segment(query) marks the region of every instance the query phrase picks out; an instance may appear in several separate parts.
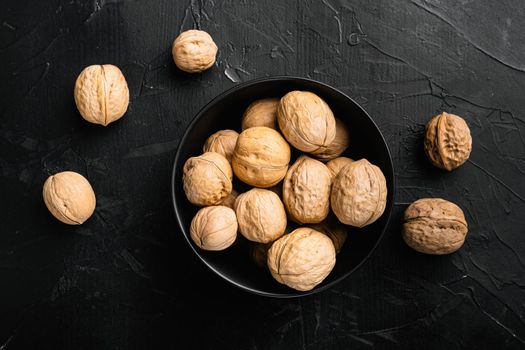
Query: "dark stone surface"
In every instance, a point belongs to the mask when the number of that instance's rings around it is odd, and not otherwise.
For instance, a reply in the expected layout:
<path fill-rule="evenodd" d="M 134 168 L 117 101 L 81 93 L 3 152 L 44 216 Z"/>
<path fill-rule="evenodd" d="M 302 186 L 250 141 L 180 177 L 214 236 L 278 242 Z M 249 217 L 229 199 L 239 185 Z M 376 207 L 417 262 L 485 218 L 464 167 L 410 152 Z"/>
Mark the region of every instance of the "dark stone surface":
<path fill-rule="evenodd" d="M 525 97 L 525 11 L 521 0 L 436 0 L 272 1 L 72 0 L 20 1 L 4 0 L 0 12 L 0 193 L 2 199 L 0 241 L 0 349 L 110 349 L 174 347 L 204 349 L 314 349 L 391 348 L 398 349 L 521 348 L 525 347 L 525 246 L 523 218 L 525 211 Z M 398 188 L 396 208 L 388 232 L 370 260 L 353 275 L 335 287 L 318 295 L 292 300 L 267 299 L 242 292 L 214 276 L 194 256 L 177 230 L 169 195 L 171 162 L 180 136 L 195 113 L 210 99 L 236 83 L 258 77 L 283 74 L 310 77 L 338 87 L 362 104 L 380 126 L 394 155 Z M 400 237 L 399 220 L 406 205 L 419 197 L 438 196 L 455 201 L 464 209 L 471 230 L 464 248 L 452 256 L 434 257 L 417 254 L 405 246 Z M 126 118 L 105 128 L 86 123 L 77 113 L 72 95 L 74 80 L 84 66 L 96 63 L 112 63 L 121 67 L 129 83 L 132 99 Z M 425 121 L 443 109 L 466 117 L 475 141 L 470 161 L 452 174 L 437 170 L 426 161 L 421 144 Z M 47 176 L 61 170 L 75 170 L 89 177 L 99 200 L 95 216 L 82 227 L 64 226 L 50 216 L 41 199 L 42 184 Z M 195 27 L 210 31 L 221 49 L 217 65 L 206 74 L 189 76 L 176 70 L 169 49 L 178 31 Z"/>

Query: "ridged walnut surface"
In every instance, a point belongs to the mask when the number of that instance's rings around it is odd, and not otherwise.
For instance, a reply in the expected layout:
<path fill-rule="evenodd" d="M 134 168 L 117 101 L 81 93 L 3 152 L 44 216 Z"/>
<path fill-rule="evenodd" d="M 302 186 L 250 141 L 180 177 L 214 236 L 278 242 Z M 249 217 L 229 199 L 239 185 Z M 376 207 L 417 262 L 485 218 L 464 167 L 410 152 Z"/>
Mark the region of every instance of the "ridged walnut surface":
<path fill-rule="evenodd" d="M 268 98 L 264 99 L 257 100 L 250 104 L 244 113 L 242 119 L 242 130 L 258 126 L 263 126 L 268 127 L 273 129 L 277 129 L 277 109 L 279 102 L 280 98 Z"/>
<path fill-rule="evenodd" d="M 228 207 L 232 209 L 234 209 L 234 205 L 237 198 L 239 194 L 235 189 L 232 189 L 231 193 L 225 198 L 220 202 L 220 205 Z"/>
<path fill-rule="evenodd" d="M 326 162 L 335 158 L 339 157 L 348 147 L 350 142 L 350 138 L 348 130 L 344 122 L 338 118 L 335 118 L 336 124 L 336 132 L 334 140 L 326 147 L 322 147 L 317 151 L 315 151 L 315 158 L 320 160 Z"/>
<path fill-rule="evenodd" d="M 331 172 L 334 179 L 340 171 L 343 168 L 347 165 L 353 162 L 354 162 L 354 160 L 350 158 L 346 157 L 337 157 L 337 158 L 330 160 L 326 165 Z"/>
<path fill-rule="evenodd" d="M 196 73 L 204 71 L 212 67 L 215 62 L 218 48 L 212 38 L 207 32 L 199 30 L 189 30 L 180 34 L 175 40 L 172 47 L 172 55 L 175 63 L 179 69 L 189 73 Z"/>
<path fill-rule="evenodd" d="M 203 147 L 203 152 L 214 152 L 218 153 L 222 155 L 230 162 L 232 157 L 239 134 L 233 130 L 225 129 L 217 132 L 208 137 Z"/>
<path fill-rule="evenodd" d="M 199 210 L 191 222 L 190 233 L 192 239 L 196 245 L 205 250 L 215 251 L 224 250 L 233 244 L 236 239 L 238 226 L 235 213 L 232 209 L 224 206 L 209 206 Z"/>
<path fill-rule="evenodd" d="M 331 215 L 322 222 L 318 224 L 311 225 L 310 227 L 314 229 L 327 235 L 331 239 L 337 253 L 339 253 L 342 247 L 346 241 L 348 235 L 347 232 L 348 228 L 337 220 L 333 215 Z"/>

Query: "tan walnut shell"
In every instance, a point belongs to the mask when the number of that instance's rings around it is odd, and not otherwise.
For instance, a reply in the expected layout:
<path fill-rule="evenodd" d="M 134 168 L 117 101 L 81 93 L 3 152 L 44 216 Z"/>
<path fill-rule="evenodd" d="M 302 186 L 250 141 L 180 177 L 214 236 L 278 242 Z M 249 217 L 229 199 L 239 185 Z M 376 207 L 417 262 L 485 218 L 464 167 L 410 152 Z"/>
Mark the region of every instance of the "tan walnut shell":
<path fill-rule="evenodd" d="M 129 91 L 127 83 L 120 69 L 114 65 L 108 64 L 103 65 L 92 65 L 87 67 L 81 72 L 76 81 L 74 89 L 74 97 L 76 105 L 81 115 L 86 121 L 105 126 L 121 118 L 127 110 L 129 103 Z"/>
<path fill-rule="evenodd" d="M 232 170 L 230 165 L 226 158 L 219 153 L 211 152 L 207 152 L 199 156 L 189 158 L 184 165 L 183 170 L 183 189 L 189 201 L 195 205 L 202 206 L 215 205 L 220 203 L 232 192 Z"/>
<path fill-rule="evenodd" d="M 246 238 L 251 241 L 263 243 L 267 243 L 275 240 L 284 234 L 287 224 L 286 212 L 280 199 L 274 192 L 264 189 L 254 188 L 240 195 L 239 195 L 235 203 L 235 209 L 240 233 Z"/>
<path fill-rule="evenodd" d="M 330 160 L 326 165 L 331 172 L 334 179 L 338 174 L 342 168 L 351 163 L 355 161 L 354 160 L 350 158 L 346 157 L 337 157 L 337 158 Z"/>
<path fill-rule="evenodd" d="M 268 127 L 273 129 L 277 129 L 277 110 L 280 98 L 266 98 L 264 99 L 257 100 L 250 104 L 245 111 L 242 118 L 242 130 L 245 130 L 249 128 L 259 126 L 263 126 Z"/>
<path fill-rule="evenodd" d="M 427 125 L 424 144 L 425 152 L 432 163 L 437 167 L 450 171 L 460 166 L 467 161 L 470 155 L 472 147 L 472 140 L 469 127 L 463 118 L 456 115 L 443 112 L 439 115 L 431 119 Z"/>
<path fill-rule="evenodd" d="M 190 228 L 190 235 L 195 244 L 204 250 L 217 251 L 226 249 L 234 243 L 237 237 L 237 233 L 238 225 L 234 211 L 230 208 L 223 206 L 208 206 L 200 209 L 192 220 Z"/>
<path fill-rule="evenodd" d="M 281 130 L 287 141 L 296 148 L 304 152 L 312 153 L 321 152 L 333 142 L 336 134 L 336 124 L 334 116 L 329 106 L 318 96 L 310 92 L 302 91 L 291 91 L 281 98 L 278 108 L 278 123 Z"/>
<path fill-rule="evenodd" d="M 335 118 L 336 124 L 336 132 L 334 140 L 327 146 L 321 148 L 315 152 L 315 157 L 322 161 L 328 161 L 338 157 L 348 148 L 350 140 L 349 132 L 344 122 L 338 118 Z"/>
<path fill-rule="evenodd" d="M 234 205 L 239 194 L 235 189 L 232 189 L 231 193 L 225 198 L 220 202 L 220 205 L 225 206 L 229 208 L 234 209 Z"/>
<path fill-rule="evenodd" d="M 406 210 L 404 214 L 403 231 L 403 237 L 407 245 L 419 252 L 429 254 L 439 255 L 452 253 L 459 249 L 464 243 L 468 230 L 468 226 L 462 210 L 455 204 L 446 200 L 438 198 L 423 198 L 412 203 Z"/>
<path fill-rule="evenodd" d="M 289 169 L 283 183 L 283 200 L 288 213 L 291 219 L 301 224 L 312 223 L 318 223 L 324 220 L 328 215 L 330 208 L 330 200 L 332 176 L 329 170 L 324 164 L 319 161 L 306 156 L 301 156 L 296 161 Z"/>
<path fill-rule="evenodd" d="M 225 129 L 217 132 L 208 137 L 203 147 L 203 152 L 215 152 L 220 154 L 224 156 L 230 163 L 233 153 L 239 134 L 233 130 Z"/>
<path fill-rule="evenodd" d="M 290 159 L 291 153 L 289 146 L 280 133 L 273 129 L 265 127 L 254 127 L 245 130 L 239 135 L 232 159 L 232 165 L 235 175 L 242 181 L 252 186 L 266 188 L 274 186 L 278 183 L 285 177 Z"/>
<path fill-rule="evenodd" d="M 336 261 L 336 254 L 334 246 L 330 238 L 324 234 L 309 228 L 304 227 L 297 229 L 273 243 L 268 252 L 268 259 L 267 264 L 272 275 L 278 282 L 300 291 L 307 291 L 312 289 L 324 280 L 332 270 Z"/>
<path fill-rule="evenodd" d="M 339 222 L 333 215 L 332 215 L 322 222 L 318 224 L 311 225 L 310 227 L 314 229 L 327 235 L 331 239 L 335 249 L 338 254 L 346 241 L 348 236 L 347 227 Z"/>
<path fill-rule="evenodd" d="M 207 32 L 200 30 L 189 30 L 181 33 L 175 40 L 172 47 L 172 55 L 175 63 L 179 69 L 189 73 L 196 73 L 204 71 L 212 67 L 215 62 L 218 48 L 212 38 Z"/>
<path fill-rule="evenodd" d="M 64 171 L 48 177 L 43 186 L 43 199 L 48 209 L 54 217 L 64 223 L 72 225 L 79 225 L 83 223 L 93 214 L 96 204 L 96 199 L 95 194 L 90 184 L 86 178 L 77 173 L 69 171 Z"/>
<path fill-rule="evenodd" d="M 361 159 L 346 166 L 340 171 L 333 183 L 331 195 L 331 207 L 338 219 L 345 224 L 357 227 L 363 227 L 376 221 L 384 212 L 386 205 L 387 189 L 386 180 L 380 168 L 372 164 L 365 159 Z"/>

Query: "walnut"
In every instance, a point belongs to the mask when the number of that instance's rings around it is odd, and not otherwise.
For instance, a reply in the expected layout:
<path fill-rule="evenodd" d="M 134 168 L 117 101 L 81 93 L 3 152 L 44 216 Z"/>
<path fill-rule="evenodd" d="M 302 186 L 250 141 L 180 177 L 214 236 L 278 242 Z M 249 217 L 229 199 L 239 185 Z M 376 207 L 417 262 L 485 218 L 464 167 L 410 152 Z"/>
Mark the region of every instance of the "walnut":
<path fill-rule="evenodd" d="M 239 194 L 236 190 L 232 189 L 231 193 L 225 198 L 220 202 L 220 205 L 228 207 L 232 209 L 234 209 L 234 205 L 236 200 L 239 195 Z"/>
<path fill-rule="evenodd" d="M 250 104 L 244 113 L 242 119 L 242 130 L 258 126 L 263 126 L 268 127 L 273 129 L 277 129 L 276 121 L 277 119 L 277 109 L 279 102 L 279 98 L 267 98 L 258 100 Z"/>
<path fill-rule="evenodd" d="M 120 69 L 113 65 L 108 64 L 104 65 L 92 65 L 87 67 L 81 72 L 76 81 L 74 89 L 74 97 L 76 105 L 82 117 L 89 122 L 105 126 L 119 119 L 126 113 L 129 102 L 129 91 L 127 83 Z"/>
<path fill-rule="evenodd" d="M 324 100 L 311 92 L 299 91 L 291 91 L 281 98 L 278 108 L 278 124 L 287 141 L 296 148 L 304 152 L 314 153 L 322 151 L 332 143 L 336 134 L 336 124 L 335 119 L 331 110 Z"/>
<path fill-rule="evenodd" d="M 64 223 L 72 225 L 79 225 L 83 223 L 93 214 L 96 204 L 96 199 L 95 194 L 90 184 L 86 178 L 77 173 L 69 171 L 64 171 L 48 177 L 43 186 L 43 199 L 48 209 L 54 217 Z"/>
<path fill-rule="evenodd" d="M 412 248 L 419 252 L 429 254 L 439 255 L 452 253 L 459 249 L 464 243 L 468 230 L 468 226 L 462 210 L 455 204 L 443 199 L 437 198 L 423 198 L 412 203 L 406 210 L 404 214 L 403 233 L 403 237 L 406 243 Z"/>
<path fill-rule="evenodd" d="M 330 160 L 326 165 L 331 172 L 334 180 L 342 168 L 343 168 L 347 165 L 353 162 L 354 162 L 354 160 L 350 158 L 346 157 L 337 157 L 337 158 Z"/>
<path fill-rule="evenodd" d="M 238 226 L 235 213 L 232 209 L 224 206 L 208 206 L 200 209 L 192 220 L 190 228 L 190 235 L 195 244 L 204 250 L 217 251 L 226 249 L 234 243 L 236 239 Z"/>
<path fill-rule="evenodd" d="M 427 125 L 424 145 L 425 151 L 428 157 L 435 166 L 450 171 L 458 167 L 468 160 L 472 147 L 472 140 L 469 128 L 464 119 L 456 115 L 450 114 L 443 112 L 443 113 L 431 119 Z"/>
<path fill-rule="evenodd" d="M 282 136 L 275 130 L 265 127 L 254 127 L 245 130 L 240 134 L 236 145 L 232 159 L 232 165 L 235 175 L 242 181 L 252 186 L 265 188 L 273 186 L 280 182 L 284 177 L 288 168 L 288 164 L 290 160 L 290 148 Z"/>
<path fill-rule="evenodd" d="M 287 223 L 286 214 L 284 207 L 279 197 L 271 191 L 263 189 L 254 188 L 240 195 L 239 195 L 235 203 L 235 209 L 239 226 L 240 233 L 247 239 L 255 242 L 266 243 L 270 242 L 282 236 L 285 231 Z"/>
<path fill-rule="evenodd" d="M 250 251 L 252 260 L 256 265 L 260 267 L 265 268 L 267 267 L 267 261 L 268 251 L 273 243 L 254 243 L 252 246 Z"/>
<path fill-rule="evenodd" d="M 300 291 L 307 291 L 312 289 L 326 278 L 333 268 L 336 261 L 336 254 L 334 246 L 331 240 L 325 235 L 310 228 L 303 227 L 298 229 L 274 242 L 268 252 L 268 257 L 267 264 L 272 275 L 278 282 Z"/>
<path fill-rule="evenodd" d="M 202 206 L 214 205 L 218 204 L 232 192 L 232 170 L 230 165 L 225 157 L 218 153 L 212 152 L 207 152 L 197 157 L 192 157 L 187 160 L 183 168 L 183 187 L 188 200 L 195 205 Z"/>
<path fill-rule="evenodd" d="M 386 206 L 387 188 L 385 178 L 380 168 L 370 163 L 365 159 L 361 159 L 346 166 L 340 171 L 333 183 L 331 195 L 331 203 L 332 209 L 337 217 L 342 223 L 358 227 L 363 227 L 376 221 L 383 213 Z"/>
<path fill-rule="evenodd" d="M 328 161 L 340 156 L 348 147 L 350 141 L 349 136 L 348 130 L 344 122 L 337 118 L 335 118 L 336 124 L 336 131 L 334 140 L 327 146 L 322 147 L 318 150 L 314 152 L 315 157 L 322 161 Z"/>
<path fill-rule="evenodd" d="M 225 156 L 228 161 L 231 162 L 232 155 L 239 135 L 236 131 L 232 130 L 226 129 L 217 132 L 211 135 L 206 141 L 203 147 L 203 152 L 215 152 Z"/>
<path fill-rule="evenodd" d="M 318 223 L 325 219 L 329 212 L 330 208 L 330 192 L 332 179 L 332 175 L 328 169 L 323 163 L 306 156 L 301 156 L 296 161 L 289 169 L 283 183 L 283 200 L 290 218 L 299 223 Z"/>
<path fill-rule="evenodd" d="M 314 229 L 327 235 L 331 239 L 337 253 L 339 253 L 342 247 L 346 241 L 348 235 L 347 232 L 347 227 L 340 223 L 336 218 L 332 215 L 320 223 L 309 226 Z"/>
<path fill-rule="evenodd" d="M 200 30 L 188 30 L 181 33 L 175 40 L 172 47 L 172 56 L 177 67 L 183 71 L 190 73 L 200 73 L 212 67 L 215 62 L 218 48 L 212 38 L 207 32 Z"/>

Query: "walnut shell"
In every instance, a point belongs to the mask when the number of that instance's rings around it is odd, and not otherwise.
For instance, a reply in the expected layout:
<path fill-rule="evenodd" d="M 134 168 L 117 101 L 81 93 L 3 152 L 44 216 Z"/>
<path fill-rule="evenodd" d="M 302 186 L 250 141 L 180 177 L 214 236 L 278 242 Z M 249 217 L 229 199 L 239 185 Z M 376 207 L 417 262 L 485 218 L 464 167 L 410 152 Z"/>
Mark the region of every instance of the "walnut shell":
<path fill-rule="evenodd" d="M 235 212 L 230 208 L 223 206 L 208 206 L 200 209 L 192 220 L 190 228 L 190 235 L 195 244 L 204 250 L 217 251 L 226 249 L 234 243 L 236 239 L 238 226 Z"/>
<path fill-rule="evenodd" d="M 196 73 L 204 71 L 212 67 L 215 62 L 218 48 L 212 38 L 207 32 L 200 30 L 187 30 L 189 31 L 182 32 L 175 40 L 172 47 L 172 55 L 175 63 L 179 69 L 189 73 Z"/>
<path fill-rule="evenodd" d="M 443 112 L 443 113 L 431 119 L 427 125 L 424 146 L 426 154 L 432 163 L 437 167 L 451 171 L 466 162 L 470 155 L 472 147 L 472 140 L 469 127 L 463 118 L 456 115 L 450 114 Z"/>
<path fill-rule="evenodd" d="M 330 209 L 330 195 L 332 176 L 327 167 L 321 162 L 306 156 L 301 156 L 296 161 L 289 169 L 283 183 L 283 200 L 288 213 L 293 221 L 300 223 L 319 223 L 327 217 Z"/>
<path fill-rule="evenodd" d="M 462 210 L 455 204 L 446 200 L 438 198 L 423 198 L 412 203 L 406 210 L 404 214 L 403 233 L 404 241 L 412 248 L 419 252 L 428 254 L 439 255 L 452 253 L 459 249 L 464 243 L 468 230 L 468 226 Z"/>
<path fill-rule="evenodd" d="M 290 147 L 281 135 L 275 130 L 265 127 L 254 127 L 245 130 L 240 134 L 236 145 L 232 159 L 232 165 L 235 175 L 242 181 L 252 186 L 265 188 L 273 186 L 280 182 L 285 177 L 290 159 Z"/>
<path fill-rule="evenodd" d="M 349 133 L 347 128 L 344 122 L 338 118 L 335 118 L 336 124 L 336 131 L 334 140 L 327 146 L 319 148 L 320 149 L 314 152 L 314 156 L 318 159 L 322 161 L 328 161 L 338 157 L 348 148 L 350 140 Z"/>
<path fill-rule="evenodd" d="M 319 152 L 332 143 L 336 134 L 336 124 L 334 116 L 330 108 L 325 101 L 313 93 L 304 91 L 291 91 L 281 98 L 278 108 L 278 123 L 281 130 L 287 141 L 296 148 L 304 152 L 314 153 Z"/>
<path fill-rule="evenodd" d="M 343 168 L 347 165 L 353 162 L 354 162 L 354 160 L 350 158 L 346 157 L 337 157 L 337 158 L 330 160 L 326 165 L 331 172 L 334 180 L 342 168 Z"/>
<path fill-rule="evenodd" d="M 218 153 L 212 152 L 207 152 L 197 157 L 192 157 L 187 160 L 183 168 L 183 189 L 189 201 L 195 205 L 202 206 L 214 205 L 218 204 L 230 194 L 232 190 L 232 170 L 230 165 L 225 157 Z"/>
<path fill-rule="evenodd" d="M 48 177 L 43 186 L 43 199 L 48 209 L 54 217 L 64 223 L 72 225 L 79 225 L 83 223 L 93 214 L 96 204 L 96 199 L 95 194 L 90 184 L 86 178 L 77 173 L 69 171 L 64 171 Z"/>
<path fill-rule="evenodd" d="M 273 129 L 277 129 L 277 109 L 279 102 L 280 98 L 267 98 L 263 99 L 257 100 L 250 104 L 243 114 L 242 121 L 242 130 L 245 130 L 249 128 L 259 126 L 263 126 L 268 127 Z"/>
<path fill-rule="evenodd" d="M 230 163 L 232 157 L 235 146 L 239 135 L 236 131 L 227 129 L 225 130 L 221 130 L 209 136 L 205 143 L 203 147 L 203 152 L 215 152 L 220 154 L 224 156 Z"/>
<path fill-rule="evenodd" d="M 268 243 L 282 236 L 285 231 L 287 223 L 286 213 L 283 205 L 279 197 L 271 191 L 257 188 L 254 188 L 240 195 L 239 195 L 235 203 L 235 209 L 239 226 L 240 233 L 246 238 L 251 241 L 263 243 Z"/>
<path fill-rule="evenodd" d="M 335 249 L 338 254 L 346 241 L 348 236 L 347 227 L 342 224 L 333 216 L 330 216 L 322 222 L 318 224 L 311 225 L 310 227 L 318 231 L 327 235 L 331 239 Z"/>
<path fill-rule="evenodd" d="M 330 238 L 323 234 L 310 228 L 303 227 L 298 229 L 274 242 L 268 252 L 268 259 L 267 264 L 272 275 L 278 282 L 300 291 L 307 291 L 312 289 L 326 278 L 334 267 L 336 260 L 336 254 L 334 246 Z"/>
<path fill-rule="evenodd" d="M 386 205 L 387 189 L 386 180 L 380 168 L 372 164 L 365 159 L 361 159 L 346 166 L 340 171 L 333 183 L 331 195 L 331 203 L 332 209 L 337 217 L 342 223 L 358 227 L 363 227 L 376 221 L 384 212 Z"/>
<path fill-rule="evenodd" d="M 234 209 L 234 205 L 236 200 L 239 195 L 239 194 L 236 190 L 232 189 L 231 193 L 225 198 L 220 202 L 220 205 L 228 207 L 232 209 Z"/>
<path fill-rule="evenodd" d="M 104 65 L 92 65 L 87 67 L 81 72 L 76 81 L 74 89 L 74 97 L 76 105 L 81 115 L 86 121 L 105 126 L 119 119 L 126 113 L 129 103 L 129 91 L 127 83 L 120 69 L 113 65 L 108 64 Z"/>

